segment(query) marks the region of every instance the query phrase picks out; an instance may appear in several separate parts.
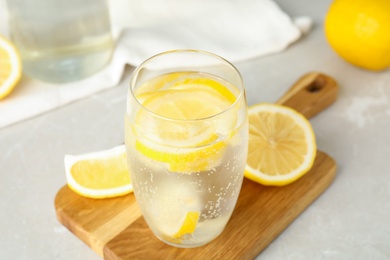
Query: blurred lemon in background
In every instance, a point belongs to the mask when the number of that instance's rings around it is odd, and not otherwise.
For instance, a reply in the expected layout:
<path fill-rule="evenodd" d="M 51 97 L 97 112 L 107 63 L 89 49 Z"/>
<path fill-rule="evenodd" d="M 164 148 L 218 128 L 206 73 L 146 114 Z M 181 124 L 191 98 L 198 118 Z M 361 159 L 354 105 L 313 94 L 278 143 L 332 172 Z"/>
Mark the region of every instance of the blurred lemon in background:
<path fill-rule="evenodd" d="M 0 100 L 4 98 L 10 94 L 19 81 L 22 73 L 22 65 L 19 54 L 15 46 L 9 41 L 5 38 L 0 35 Z"/>
<path fill-rule="evenodd" d="M 343 58 L 350 63 L 363 68 L 371 70 L 382 70 L 390 67 L 390 0 L 335 0 L 330 6 L 325 19 L 325 35 L 331 47 Z"/>

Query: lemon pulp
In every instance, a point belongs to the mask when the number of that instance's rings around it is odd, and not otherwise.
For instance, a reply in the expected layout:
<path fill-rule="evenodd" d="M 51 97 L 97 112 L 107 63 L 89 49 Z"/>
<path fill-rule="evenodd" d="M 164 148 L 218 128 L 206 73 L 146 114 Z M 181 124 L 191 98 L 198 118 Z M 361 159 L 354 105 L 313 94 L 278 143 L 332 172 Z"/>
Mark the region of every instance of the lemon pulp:
<path fill-rule="evenodd" d="M 316 154 L 316 145 L 314 133 L 308 120 L 296 111 L 288 107 L 272 104 L 258 104 L 249 108 L 249 141 L 247 165 L 245 171 L 245 176 L 250 179 L 265 185 L 269 185 L 280 186 L 288 184 L 296 180 L 309 171 L 313 164 Z"/>

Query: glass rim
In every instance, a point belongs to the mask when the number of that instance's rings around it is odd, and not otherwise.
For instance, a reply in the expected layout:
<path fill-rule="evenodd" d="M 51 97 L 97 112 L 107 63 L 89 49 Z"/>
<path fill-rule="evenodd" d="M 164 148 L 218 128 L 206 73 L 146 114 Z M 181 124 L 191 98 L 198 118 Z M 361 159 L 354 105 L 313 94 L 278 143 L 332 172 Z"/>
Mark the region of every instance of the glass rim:
<path fill-rule="evenodd" d="M 242 76 L 238 69 L 229 61 L 222 57 L 216 54 L 207 51 L 191 49 L 176 49 L 162 52 L 154 55 L 150 57 L 137 66 L 133 72 L 130 79 L 130 90 L 132 97 L 136 101 L 139 106 L 149 114 L 162 120 L 177 122 L 197 122 L 209 120 L 213 119 L 221 115 L 226 113 L 235 107 L 239 101 L 243 98 L 245 91 L 243 80 Z M 237 74 L 241 85 L 239 92 L 234 102 L 222 111 L 207 117 L 200 118 L 194 119 L 177 119 L 163 116 L 156 113 L 150 110 L 143 105 L 137 98 L 133 90 L 137 76 L 140 70 L 148 63 L 158 57 L 166 55 L 173 53 L 198 53 L 213 57 L 222 61 L 232 68 Z"/>

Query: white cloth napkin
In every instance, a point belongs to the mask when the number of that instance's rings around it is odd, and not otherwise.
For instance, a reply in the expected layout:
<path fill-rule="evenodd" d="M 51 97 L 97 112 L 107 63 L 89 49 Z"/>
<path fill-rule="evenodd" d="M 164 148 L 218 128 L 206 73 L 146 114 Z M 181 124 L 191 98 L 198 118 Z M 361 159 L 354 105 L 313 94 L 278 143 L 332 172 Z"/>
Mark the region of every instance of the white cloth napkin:
<path fill-rule="evenodd" d="M 148 0 L 109 0 L 113 32 L 116 41 L 116 45 L 113 56 L 109 64 L 102 70 L 90 77 L 83 80 L 66 84 L 53 84 L 43 82 L 24 76 L 14 91 L 6 98 L 0 101 L 0 128 L 23 120 L 50 110 L 108 88 L 116 86 L 119 82 L 123 73 L 125 65 L 137 66 L 144 60 L 160 52 L 175 49 L 199 49 L 215 53 L 233 62 L 237 62 L 265 55 L 282 51 L 302 36 L 302 27 L 307 30 L 311 23 L 309 18 L 299 19 L 295 22 L 271 0 Z M 4 5 L 0 0 L 0 34 L 8 35 L 6 23 L 6 13 Z"/>

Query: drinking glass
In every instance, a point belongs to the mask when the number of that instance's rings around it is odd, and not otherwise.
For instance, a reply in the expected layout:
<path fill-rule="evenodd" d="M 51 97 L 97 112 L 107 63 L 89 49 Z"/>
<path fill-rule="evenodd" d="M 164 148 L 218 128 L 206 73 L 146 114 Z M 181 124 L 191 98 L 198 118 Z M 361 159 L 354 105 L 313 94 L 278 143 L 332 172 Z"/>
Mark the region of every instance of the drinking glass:
<path fill-rule="evenodd" d="M 232 64 L 217 55 L 201 51 L 189 50 L 175 50 L 156 55 L 142 63 L 133 73 L 128 94 L 125 121 L 125 141 L 129 168 L 137 202 L 148 225 L 156 237 L 172 246 L 188 248 L 204 245 L 217 237 L 224 229 L 230 218 L 240 192 L 247 155 L 248 137 L 248 120 L 244 86 L 240 74 Z"/>

